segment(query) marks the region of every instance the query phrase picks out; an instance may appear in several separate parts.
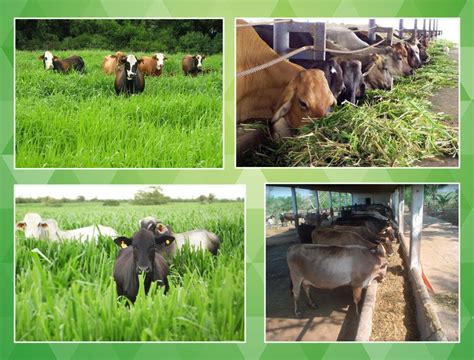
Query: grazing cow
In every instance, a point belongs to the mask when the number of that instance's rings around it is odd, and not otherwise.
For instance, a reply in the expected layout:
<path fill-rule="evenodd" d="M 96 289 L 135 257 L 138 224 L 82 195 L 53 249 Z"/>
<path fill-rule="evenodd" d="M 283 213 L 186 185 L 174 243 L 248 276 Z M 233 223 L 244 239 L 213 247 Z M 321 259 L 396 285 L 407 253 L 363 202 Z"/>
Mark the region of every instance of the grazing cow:
<path fill-rule="evenodd" d="M 402 63 L 403 75 L 413 75 L 413 70 L 409 64 L 408 61 L 408 53 L 405 46 L 402 42 L 399 42 L 392 45 L 392 47 L 401 59 Z"/>
<path fill-rule="evenodd" d="M 374 89 L 391 90 L 393 86 L 393 78 L 388 70 L 386 61 L 384 57 L 378 54 L 372 54 L 370 57 L 371 62 L 368 66 L 363 69 L 364 74 L 364 81 L 368 89 Z"/>
<path fill-rule="evenodd" d="M 165 285 L 165 293 L 168 289 L 168 282 L 167 277 L 169 273 L 169 268 L 167 263 L 163 256 L 155 250 L 156 245 L 161 245 L 165 243 L 172 244 L 174 240 L 171 236 L 165 234 L 160 237 L 155 236 L 150 230 L 141 229 L 130 238 L 122 236 L 115 239 L 114 242 L 121 247 L 115 262 L 113 274 L 116 283 L 117 293 L 120 296 L 124 296 L 134 303 L 139 289 L 139 281 L 138 276 L 141 272 L 145 274 L 144 286 L 145 294 L 148 294 L 152 282 L 156 282 L 160 285 Z"/>
<path fill-rule="evenodd" d="M 174 233 L 171 227 L 160 222 L 152 217 L 148 217 L 140 220 L 140 227 L 143 229 L 147 229 L 151 231 L 159 238 L 164 235 L 167 235 L 173 238 L 174 242 L 169 246 L 159 246 L 158 251 L 162 251 L 171 256 L 175 255 L 177 251 L 187 244 L 192 248 L 196 250 L 209 250 L 213 255 L 217 255 L 220 244 L 220 239 L 216 234 L 204 229 L 198 229 L 189 231 L 182 233 Z"/>
<path fill-rule="evenodd" d="M 117 95 L 122 93 L 126 95 L 135 94 L 143 92 L 145 87 L 145 81 L 144 76 L 140 69 L 139 70 L 139 65 L 142 61 L 142 59 L 137 59 L 134 54 L 130 54 L 130 55 L 122 57 L 119 62 L 123 65 L 117 70 L 114 84 Z"/>
<path fill-rule="evenodd" d="M 272 132 L 275 137 L 289 137 L 293 134 L 292 129 L 300 127 L 304 123 L 303 119 L 312 118 L 319 118 L 325 115 L 331 106 L 337 102 L 330 89 L 323 71 L 317 69 L 305 70 L 301 67 L 285 60 L 263 70 L 259 71 L 237 78 L 237 123 L 259 119 L 272 119 L 270 124 Z M 258 35 L 252 27 L 239 27 L 237 31 L 237 69 L 238 73 L 279 58 L 279 55 L 272 50 Z M 242 20 L 237 20 L 238 25 L 248 24 Z"/>
<path fill-rule="evenodd" d="M 405 42 L 405 46 L 408 54 L 408 62 L 410 66 L 414 69 L 421 67 L 422 63 L 420 57 L 420 51 L 418 45 L 419 41 L 415 38 L 413 38 Z"/>
<path fill-rule="evenodd" d="M 83 73 L 85 69 L 85 64 L 83 59 L 79 56 L 73 55 L 62 60 L 60 60 L 57 56 L 53 55 L 50 51 L 45 51 L 43 55 L 39 56 L 39 60 L 42 60 L 45 70 L 53 69 L 54 70 L 63 73 L 67 73 L 74 70 L 80 73 Z"/>
<path fill-rule="evenodd" d="M 194 77 L 198 75 L 198 73 L 202 72 L 203 70 L 202 62 L 206 57 L 203 55 L 198 54 L 194 55 L 187 55 L 183 57 L 182 62 L 182 69 L 186 77 L 189 73 L 190 74 Z"/>
<path fill-rule="evenodd" d="M 343 103 L 341 102 L 348 101 L 352 103 L 352 104 L 356 104 L 358 99 L 364 98 L 365 94 L 365 84 L 362 72 L 362 63 L 358 60 L 349 59 L 347 60 L 339 59 L 338 61 L 341 68 L 343 72 L 344 90 L 338 98 L 338 103 Z"/>
<path fill-rule="evenodd" d="M 146 75 L 156 76 L 160 76 L 164 67 L 164 63 L 167 59 L 165 55 L 161 53 L 157 53 L 150 57 L 146 56 L 142 57 L 143 62 L 139 63 L 139 67 L 142 73 Z"/>
<path fill-rule="evenodd" d="M 115 230 L 109 227 L 101 225 L 96 225 L 70 230 L 61 230 L 56 220 L 52 219 L 43 220 L 39 214 L 35 213 L 27 213 L 24 218 L 23 221 L 16 224 L 17 230 L 25 231 L 25 237 L 32 237 L 36 239 L 49 240 L 55 241 L 58 240 L 78 240 L 83 242 L 86 241 L 96 241 L 99 236 L 105 236 L 114 237 L 118 235 Z"/>
<path fill-rule="evenodd" d="M 357 245 L 345 246 L 333 246 L 309 244 L 297 244 L 290 247 L 287 253 L 287 259 L 292 285 L 295 317 L 302 317 L 298 310 L 297 303 L 302 285 L 311 307 L 315 308 L 316 304 L 310 296 L 310 286 L 321 289 L 334 289 L 341 286 L 352 286 L 353 298 L 356 309 L 356 313 L 359 314 L 358 304 L 361 298 L 362 289 L 367 287 L 371 284 L 372 280 L 377 278 L 382 280 L 386 272 L 387 262 L 384 251 L 380 245 L 372 249 Z"/>
<path fill-rule="evenodd" d="M 103 61 L 102 66 L 103 71 L 107 74 L 115 74 L 119 67 L 121 58 L 124 57 L 124 53 L 120 51 L 117 51 L 116 54 L 112 54 L 105 56 Z"/>

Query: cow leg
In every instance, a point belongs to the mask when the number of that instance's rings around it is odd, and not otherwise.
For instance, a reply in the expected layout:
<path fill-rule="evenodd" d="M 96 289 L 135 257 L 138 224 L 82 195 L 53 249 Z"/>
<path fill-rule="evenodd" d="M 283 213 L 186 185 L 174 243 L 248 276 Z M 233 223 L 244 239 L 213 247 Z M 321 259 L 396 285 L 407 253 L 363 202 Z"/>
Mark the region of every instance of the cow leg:
<path fill-rule="evenodd" d="M 308 284 L 303 281 L 302 285 L 305 292 L 308 300 L 308 304 L 311 308 L 316 309 L 317 307 L 316 303 L 314 301 L 311 296 L 311 285 Z"/>
<path fill-rule="evenodd" d="M 353 289 L 352 287 L 353 293 L 353 300 L 355 304 L 356 310 L 356 314 L 359 315 L 358 304 L 360 302 L 362 290 L 362 287 L 354 287 Z"/>
<path fill-rule="evenodd" d="M 291 279 L 293 285 L 293 289 L 291 290 L 293 291 L 294 309 L 295 316 L 298 318 L 301 318 L 301 314 L 298 310 L 297 302 L 300 294 L 301 286 L 303 279 L 302 277 L 297 277 L 290 273 Z"/>

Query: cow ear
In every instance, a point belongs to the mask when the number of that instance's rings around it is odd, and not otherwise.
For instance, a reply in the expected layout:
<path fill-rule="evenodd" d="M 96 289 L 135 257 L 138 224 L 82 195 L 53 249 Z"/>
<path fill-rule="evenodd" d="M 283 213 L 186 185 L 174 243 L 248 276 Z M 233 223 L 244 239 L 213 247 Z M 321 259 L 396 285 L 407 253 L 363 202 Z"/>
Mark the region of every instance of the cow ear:
<path fill-rule="evenodd" d="M 138 65 L 139 64 L 143 63 L 144 60 L 141 58 L 137 60 Z"/>
<path fill-rule="evenodd" d="M 120 63 L 123 64 L 126 62 L 126 57 L 124 56 L 122 56 L 119 60 Z"/>
<path fill-rule="evenodd" d="M 26 223 L 24 222 L 18 222 L 16 225 L 17 230 L 24 230 L 26 227 Z"/>
<path fill-rule="evenodd" d="M 172 235 L 168 233 L 169 234 L 158 235 L 160 236 L 155 236 L 155 241 L 156 245 L 163 245 L 168 246 L 172 244 L 175 240 L 175 237 Z"/>
<path fill-rule="evenodd" d="M 165 56 L 164 55 L 163 60 L 167 60 L 169 59 Z"/>
<path fill-rule="evenodd" d="M 204 59 L 206 58 L 206 55 L 203 55 L 201 56 L 203 60 Z"/>
<path fill-rule="evenodd" d="M 37 58 L 42 61 L 43 59 L 44 61 L 44 55 L 42 55 Z"/>
<path fill-rule="evenodd" d="M 46 229 L 50 226 L 45 222 L 40 222 L 38 225 L 38 227 L 41 227 L 42 229 Z"/>
<path fill-rule="evenodd" d="M 162 234 L 169 232 L 170 232 L 170 227 L 162 223 L 158 223 L 155 228 L 155 232 L 161 235 Z"/>
<path fill-rule="evenodd" d="M 114 243 L 118 246 L 124 248 L 131 245 L 132 243 L 132 239 L 130 238 L 124 237 L 126 236 L 122 236 L 114 239 Z"/>
<path fill-rule="evenodd" d="M 291 107 L 292 101 L 294 94 L 294 88 L 291 83 L 285 88 L 285 89 L 277 104 L 275 112 L 272 119 L 272 123 L 276 122 L 277 121 L 288 113 Z"/>
<path fill-rule="evenodd" d="M 53 56 L 53 60 L 58 60 L 58 56 Z"/>

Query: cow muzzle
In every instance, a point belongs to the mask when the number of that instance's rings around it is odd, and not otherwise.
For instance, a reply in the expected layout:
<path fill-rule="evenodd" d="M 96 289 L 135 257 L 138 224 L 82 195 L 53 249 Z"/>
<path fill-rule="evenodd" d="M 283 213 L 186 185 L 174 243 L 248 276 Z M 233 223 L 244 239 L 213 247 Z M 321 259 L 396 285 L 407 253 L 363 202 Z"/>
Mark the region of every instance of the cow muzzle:
<path fill-rule="evenodd" d="M 141 274 L 142 273 L 149 273 L 151 270 L 152 269 L 148 266 L 138 266 L 137 268 L 137 272 Z"/>
<path fill-rule="evenodd" d="M 132 80 L 136 75 L 136 73 L 129 71 L 127 71 L 127 80 Z"/>

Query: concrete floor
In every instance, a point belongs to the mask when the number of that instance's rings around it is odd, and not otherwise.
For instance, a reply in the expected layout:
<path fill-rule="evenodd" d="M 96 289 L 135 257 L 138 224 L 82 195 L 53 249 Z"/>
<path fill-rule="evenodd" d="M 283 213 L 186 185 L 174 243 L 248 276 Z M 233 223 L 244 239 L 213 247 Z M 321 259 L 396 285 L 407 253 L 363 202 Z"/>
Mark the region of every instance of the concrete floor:
<path fill-rule="evenodd" d="M 459 228 L 449 223 L 425 214 L 421 245 L 421 262 L 423 270 L 429 282 L 434 289 L 434 293 L 430 293 L 435 305 L 438 316 L 449 341 L 458 341 L 459 315 L 458 299 L 459 289 Z M 405 238 L 409 241 L 409 223 L 407 222 L 404 230 Z M 409 214 L 405 213 L 405 218 L 409 219 Z"/>

